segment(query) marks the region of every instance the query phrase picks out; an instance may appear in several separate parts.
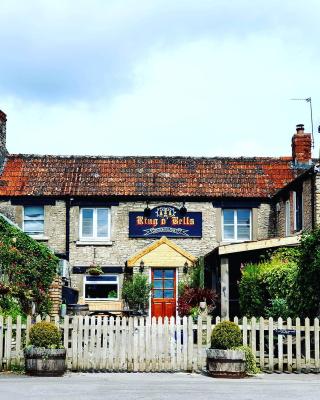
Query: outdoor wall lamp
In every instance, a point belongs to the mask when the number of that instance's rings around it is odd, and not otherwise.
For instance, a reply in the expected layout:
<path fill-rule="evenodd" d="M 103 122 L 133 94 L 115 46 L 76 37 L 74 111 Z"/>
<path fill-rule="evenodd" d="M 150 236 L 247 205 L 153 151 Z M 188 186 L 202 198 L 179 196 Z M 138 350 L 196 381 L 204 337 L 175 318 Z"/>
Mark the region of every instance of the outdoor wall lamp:
<path fill-rule="evenodd" d="M 185 273 L 185 275 L 188 271 L 188 264 L 187 260 L 184 264 L 183 269 L 183 273 Z"/>
<path fill-rule="evenodd" d="M 187 208 L 185 206 L 185 201 L 183 201 L 183 204 L 181 208 L 180 209 L 180 214 L 182 215 L 186 215 L 187 213 Z"/>
<path fill-rule="evenodd" d="M 143 273 L 144 269 L 144 262 L 145 261 L 141 260 L 139 270 L 140 273 Z"/>
<path fill-rule="evenodd" d="M 145 209 L 144 210 L 144 215 L 148 217 L 148 215 L 149 217 L 151 213 L 151 209 L 149 207 L 149 203 L 147 200 L 146 204 L 147 202 L 147 205 Z"/>

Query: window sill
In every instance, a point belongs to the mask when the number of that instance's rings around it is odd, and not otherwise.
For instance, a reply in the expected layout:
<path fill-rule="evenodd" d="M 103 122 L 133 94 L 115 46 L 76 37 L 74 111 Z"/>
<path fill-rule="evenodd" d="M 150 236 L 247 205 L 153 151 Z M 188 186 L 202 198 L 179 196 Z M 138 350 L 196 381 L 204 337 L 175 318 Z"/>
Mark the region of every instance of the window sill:
<path fill-rule="evenodd" d="M 233 244 L 240 243 L 251 242 L 256 240 L 250 239 L 246 239 L 244 240 L 223 240 L 219 243 L 222 245 Z"/>
<path fill-rule="evenodd" d="M 112 241 L 90 241 L 78 240 L 80 241 L 76 241 L 76 246 L 112 246 Z"/>
<path fill-rule="evenodd" d="M 111 301 L 113 302 L 118 301 L 119 303 L 120 299 L 119 298 L 113 299 L 114 298 L 100 299 L 86 299 L 85 297 L 84 301 L 87 303 L 91 303 L 91 302 L 95 303 L 100 302 L 111 302 Z"/>
<path fill-rule="evenodd" d="M 48 241 L 49 239 L 49 237 L 45 236 L 41 236 L 29 235 L 31 238 L 37 241 Z"/>

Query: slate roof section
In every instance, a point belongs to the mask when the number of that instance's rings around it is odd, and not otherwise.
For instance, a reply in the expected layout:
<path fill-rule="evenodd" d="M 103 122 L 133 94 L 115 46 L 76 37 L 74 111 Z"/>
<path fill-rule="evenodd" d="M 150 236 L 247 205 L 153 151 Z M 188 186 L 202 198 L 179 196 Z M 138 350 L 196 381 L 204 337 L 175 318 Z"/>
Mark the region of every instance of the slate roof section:
<path fill-rule="evenodd" d="M 0 196 L 135 196 L 152 197 L 219 198 L 223 197 L 238 198 L 267 198 L 295 178 L 300 173 L 292 167 L 292 157 L 272 158 L 203 158 L 181 157 L 101 157 L 79 156 L 45 156 L 12 154 L 7 157 L 0 179 Z"/>

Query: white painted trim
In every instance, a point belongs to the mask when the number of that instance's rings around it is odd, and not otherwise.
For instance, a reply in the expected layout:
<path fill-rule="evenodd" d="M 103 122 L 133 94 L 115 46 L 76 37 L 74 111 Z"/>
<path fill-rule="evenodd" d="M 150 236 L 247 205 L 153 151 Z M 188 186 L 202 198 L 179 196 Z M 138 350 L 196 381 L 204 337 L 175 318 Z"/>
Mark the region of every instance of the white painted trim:
<path fill-rule="evenodd" d="M 252 232 L 253 228 L 252 219 L 252 208 L 243 208 L 250 211 L 250 227 L 249 232 L 250 234 L 249 239 L 244 239 L 242 240 L 237 238 L 238 235 L 237 230 L 238 227 L 237 222 L 237 211 L 241 209 L 235 208 L 222 208 L 221 211 L 221 232 L 222 242 L 227 243 L 237 243 L 241 242 L 250 241 L 252 240 Z M 234 215 L 234 239 L 225 239 L 224 236 L 224 210 L 232 210 Z"/>
<path fill-rule="evenodd" d="M 113 242 L 111 241 L 92 241 L 78 240 L 80 241 L 76 241 L 76 246 L 112 246 L 113 244 Z"/>
<path fill-rule="evenodd" d="M 83 299 L 86 301 L 119 301 L 120 299 L 119 292 L 120 294 L 119 279 L 119 275 L 117 274 L 103 274 L 103 276 L 114 276 L 117 278 L 116 282 L 100 281 L 88 281 L 92 284 L 107 285 L 112 285 L 116 284 L 117 286 L 117 291 L 118 295 L 117 298 L 86 298 L 85 296 L 85 292 L 86 278 L 89 276 L 93 276 L 91 275 L 84 275 L 83 280 Z"/>
<path fill-rule="evenodd" d="M 221 245 L 218 249 L 219 255 L 229 254 L 234 253 L 255 250 L 283 246 L 298 245 L 301 236 L 297 235 L 295 236 L 291 236 L 283 238 L 278 238 L 268 239 L 251 242 L 246 242 L 242 243 L 225 245 Z"/>
<path fill-rule="evenodd" d="M 293 213 L 294 233 L 297 229 L 297 220 L 296 216 L 297 210 L 297 195 L 296 191 L 293 191 Z"/>
<path fill-rule="evenodd" d="M 110 207 L 80 207 L 79 214 L 79 242 L 110 242 L 111 234 L 111 212 Z M 97 209 L 102 209 L 107 210 L 108 214 L 108 236 L 103 237 L 99 237 L 95 236 L 97 232 Z M 91 237 L 87 236 L 83 237 L 82 234 L 83 211 L 83 210 L 93 210 L 93 236 Z"/>
<path fill-rule="evenodd" d="M 290 199 L 287 199 L 285 203 L 285 235 L 288 236 L 291 234 L 291 212 Z"/>
<path fill-rule="evenodd" d="M 41 239 L 43 238 L 44 238 L 45 228 L 46 222 L 45 224 L 46 215 L 45 206 L 43 205 L 36 205 L 36 204 L 33 206 L 39 207 L 43 207 L 43 232 L 40 232 L 34 235 L 30 234 L 30 233 L 25 231 L 24 225 L 25 215 L 25 207 L 33 207 L 31 206 L 25 205 L 23 206 L 22 225 L 22 230 L 31 237 L 35 239 L 42 238 L 40 239 L 45 240 L 47 239 Z"/>

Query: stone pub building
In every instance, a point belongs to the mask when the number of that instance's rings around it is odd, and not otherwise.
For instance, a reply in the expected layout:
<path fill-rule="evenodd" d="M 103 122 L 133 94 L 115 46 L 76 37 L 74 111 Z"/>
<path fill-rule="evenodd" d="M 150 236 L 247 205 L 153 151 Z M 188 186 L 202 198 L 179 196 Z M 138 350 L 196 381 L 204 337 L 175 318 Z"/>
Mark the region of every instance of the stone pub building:
<path fill-rule="evenodd" d="M 8 153 L 6 146 L 6 114 L 0 111 L 0 212 L 9 218 L 35 239 L 46 244 L 63 260 L 64 274 L 79 292 L 79 303 L 88 304 L 91 310 L 122 310 L 122 286 L 125 273 L 145 273 L 153 286 L 149 310 L 151 316 L 176 316 L 178 282 L 199 257 L 205 257 L 206 285 L 217 290 L 221 298 L 221 314 L 225 316 L 238 314 L 237 282 L 240 277 L 240 264 L 256 259 L 261 251 L 271 248 L 297 244 L 300 231 L 314 227 L 320 219 L 319 188 L 317 167 L 311 158 L 311 135 L 304 132 L 303 125 L 298 125 L 292 139 L 292 154 L 279 158 L 270 157 L 233 158 L 225 157 L 200 158 L 192 157 L 146 157 L 60 156 Z M 96 277 L 88 275 L 87 270 L 93 265 L 100 265 L 104 274 Z"/>

